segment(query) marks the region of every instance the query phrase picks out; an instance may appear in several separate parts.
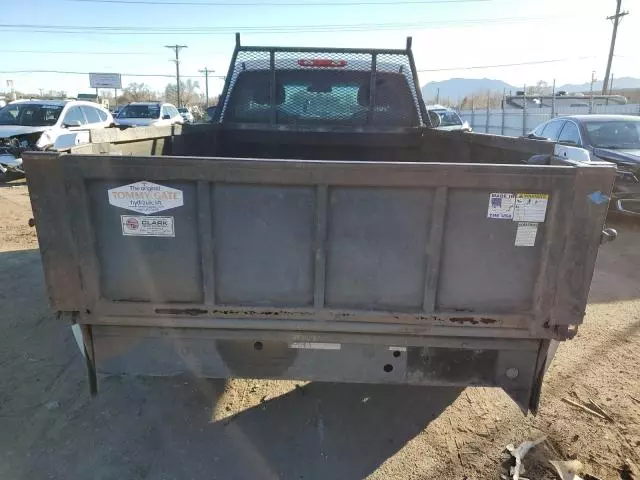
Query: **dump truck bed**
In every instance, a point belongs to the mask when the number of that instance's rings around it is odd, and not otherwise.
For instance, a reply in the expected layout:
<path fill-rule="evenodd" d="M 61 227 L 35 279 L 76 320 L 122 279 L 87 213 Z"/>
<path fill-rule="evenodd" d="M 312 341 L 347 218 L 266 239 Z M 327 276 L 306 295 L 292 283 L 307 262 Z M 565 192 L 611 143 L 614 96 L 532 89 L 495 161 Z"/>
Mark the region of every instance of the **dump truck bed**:
<path fill-rule="evenodd" d="M 607 204 L 597 200 L 609 194 L 616 169 L 606 164 L 578 164 L 555 158 L 553 166 L 430 163 L 93 155 L 32 153 L 24 157 L 51 304 L 81 328 L 90 372 L 123 373 L 162 375 L 190 372 L 209 377 L 246 377 L 433 385 L 490 385 L 503 387 L 524 409 L 535 408 L 551 342 L 572 337 L 583 316 Z"/>

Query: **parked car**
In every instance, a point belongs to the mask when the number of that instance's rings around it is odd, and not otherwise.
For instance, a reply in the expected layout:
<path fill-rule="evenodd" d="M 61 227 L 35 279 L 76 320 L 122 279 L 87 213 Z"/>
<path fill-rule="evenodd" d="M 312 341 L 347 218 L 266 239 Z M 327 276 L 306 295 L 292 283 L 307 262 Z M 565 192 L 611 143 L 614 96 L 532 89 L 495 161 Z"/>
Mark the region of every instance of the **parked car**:
<path fill-rule="evenodd" d="M 449 108 L 439 105 L 435 105 L 431 106 L 426 106 L 427 112 L 429 116 L 429 119 L 433 127 L 440 130 L 455 131 L 465 131 L 470 132 L 473 131 L 467 121 L 463 121 L 457 112 Z"/>
<path fill-rule="evenodd" d="M 116 125 L 130 127 L 134 126 L 165 126 L 185 123 L 183 117 L 175 106 L 169 103 L 153 102 L 134 102 L 128 104 L 121 109 L 116 117 Z"/>
<path fill-rule="evenodd" d="M 120 110 L 125 106 L 123 105 L 116 105 L 112 110 L 111 108 L 111 112 L 114 117 L 115 118 L 118 114 Z"/>
<path fill-rule="evenodd" d="M 64 144 L 69 146 L 89 141 L 88 130 L 110 127 L 114 125 L 114 120 L 110 112 L 101 106 L 92 102 L 65 100 L 18 100 L 10 103 L 0 110 L 0 178 L 4 177 L 8 171 L 23 174 L 22 161 L 22 152 L 29 150 L 44 150 L 48 148 Z"/>
<path fill-rule="evenodd" d="M 185 107 L 180 107 L 182 108 L 178 108 L 178 111 L 182 117 L 185 123 L 193 123 L 194 121 L 194 116 L 189 109 Z"/>
<path fill-rule="evenodd" d="M 640 216 L 640 117 L 623 115 L 573 115 L 553 119 L 540 125 L 528 134 L 528 138 L 547 140 L 583 148 L 589 151 L 592 158 L 613 162 L 617 165 L 617 174 L 610 204 L 611 209 L 623 214 Z"/>
<path fill-rule="evenodd" d="M 214 117 L 217 106 L 211 106 L 207 108 L 205 114 L 205 121 L 208 122 L 212 122 L 212 121 Z"/>

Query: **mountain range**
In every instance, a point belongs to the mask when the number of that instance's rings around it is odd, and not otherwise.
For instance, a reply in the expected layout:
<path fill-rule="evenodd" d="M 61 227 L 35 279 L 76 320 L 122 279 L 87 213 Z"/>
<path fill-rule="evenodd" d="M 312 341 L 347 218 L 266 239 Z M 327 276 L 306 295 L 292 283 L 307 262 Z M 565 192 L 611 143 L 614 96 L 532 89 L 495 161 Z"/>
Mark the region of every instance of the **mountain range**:
<path fill-rule="evenodd" d="M 513 86 L 501 80 L 484 78 L 480 79 L 453 78 L 448 80 L 433 82 L 428 83 L 422 87 L 422 95 L 429 104 L 437 97 L 439 88 L 439 97 L 441 100 L 448 99 L 452 102 L 456 102 L 464 97 L 475 93 L 486 92 L 511 92 L 515 94 L 516 91 L 523 89 L 523 86 Z M 625 89 L 640 88 L 640 79 L 631 77 L 622 77 L 618 79 L 614 78 L 614 89 Z M 556 86 L 556 91 L 579 92 L 588 92 L 591 87 L 590 82 L 582 84 L 569 84 Z M 602 88 L 602 81 L 598 81 L 594 83 L 594 91 L 599 92 Z"/>

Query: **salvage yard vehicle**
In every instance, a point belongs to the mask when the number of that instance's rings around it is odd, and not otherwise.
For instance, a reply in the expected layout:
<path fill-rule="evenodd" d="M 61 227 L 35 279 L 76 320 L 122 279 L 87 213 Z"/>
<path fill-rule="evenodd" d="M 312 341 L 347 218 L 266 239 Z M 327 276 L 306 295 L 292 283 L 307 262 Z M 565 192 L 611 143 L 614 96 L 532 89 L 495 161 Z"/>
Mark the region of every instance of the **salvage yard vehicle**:
<path fill-rule="evenodd" d="M 428 105 L 426 108 L 427 112 L 434 127 L 442 130 L 453 131 L 462 131 L 471 132 L 472 129 L 467 121 L 463 121 L 457 112 L 452 109 L 439 105 Z"/>
<path fill-rule="evenodd" d="M 611 162 L 617 166 L 617 173 L 610 204 L 610 209 L 618 214 L 640 217 L 640 117 L 628 115 L 611 115 L 574 115 L 555 118 L 536 127 L 527 137 L 532 138 L 554 141 L 583 148 L 589 151 L 592 158 Z"/>
<path fill-rule="evenodd" d="M 123 107 L 119 111 L 116 117 L 116 121 L 117 125 L 122 127 L 145 126 L 158 126 L 182 124 L 184 121 L 183 117 L 179 112 L 177 108 L 171 104 L 159 102 L 132 102 Z"/>
<path fill-rule="evenodd" d="M 185 107 L 180 107 L 182 108 L 178 108 L 178 111 L 182 117 L 185 123 L 192 123 L 195 121 L 193 113 L 191 112 L 189 108 Z"/>
<path fill-rule="evenodd" d="M 238 37 L 223 91 L 211 124 L 93 132 L 90 144 L 73 148 L 70 153 L 26 153 L 25 165 L 51 306 L 71 323 L 87 364 L 91 392 L 97 392 L 97 374 L 173 375 L 186 372 L 203 377 L 239 377 L 451 386 L 483 385 L 503 388 L 524 411 L 537 409 L 543 377 L 559 341 L 572 338 L 583 319 L 599 243 L 615 233 L 602 231 L 615 170 L 610 163 L 585 160 L 586 150 L 542 141 L 432 129 L 420 92 L 409 38 L 404 49 L 291 48 L 242 46 Z M 549 165 L 526 164 L 532 156 L 548 159 Z"/>
<path fill-rule="evenodd" d="M 44 150 L 57 144 L 75 145 L 89 141 L 88 130 L 106 128 L 114 124 L 112 115 L 105 109 L 94 103 L 90 102 L 67 100 L 16 100 L 0 109 L 0 178 L 4 177 L 7 171 L 20 174 L 24 173 L 22 165 L 22 152 L 29 150 Z"/>

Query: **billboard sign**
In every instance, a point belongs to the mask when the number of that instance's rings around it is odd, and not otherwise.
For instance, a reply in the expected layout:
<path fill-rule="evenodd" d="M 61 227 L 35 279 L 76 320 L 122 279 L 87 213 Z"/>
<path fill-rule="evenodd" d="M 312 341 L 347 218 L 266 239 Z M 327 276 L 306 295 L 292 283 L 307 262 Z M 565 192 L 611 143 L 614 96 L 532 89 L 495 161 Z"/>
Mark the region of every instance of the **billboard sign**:
<path fill-rule="evenodd" d="M 105 88 L 122 89 L 121 75 L 116 73 L 90 73 L 90 88 Z"/>

